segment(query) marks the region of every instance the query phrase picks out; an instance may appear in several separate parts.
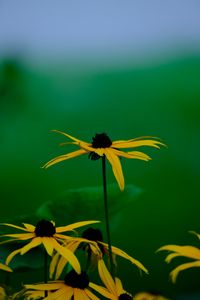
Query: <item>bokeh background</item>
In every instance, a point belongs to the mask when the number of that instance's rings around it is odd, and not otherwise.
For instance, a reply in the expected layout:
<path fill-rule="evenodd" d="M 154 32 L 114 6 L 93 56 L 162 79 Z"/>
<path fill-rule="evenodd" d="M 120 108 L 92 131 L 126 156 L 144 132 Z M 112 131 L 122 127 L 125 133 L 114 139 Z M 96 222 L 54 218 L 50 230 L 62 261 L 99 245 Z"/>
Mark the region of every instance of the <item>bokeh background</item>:
<path fill-rule="evenodd" d="M 199 223 L 200 133 L 200 4 L 198 0 L 138 1 L 90 1 L 24 1 L 0 0 L 0 157 L 1 207 L 0 212 L 1 222 L 30 218 L 38 209 L 47 202 L 51 203 L 50 210 L 54 212 L 61 201 L 66 203 L 66 223 L 88 218 L 92 214 L 103 221 L 103 214 L 99 209 L 101 197 L 101 167 L 99 162 L 93 162 L 84 157 L 61 163 L 47 170 L 40 167 L 51 158 L 73 149 L 57 146 L 66 139 L 49 131 L 53 129 L 61 130 L 89 142 L 95 133 L 105 132 L 113 139 L 126 139 L 147 135 L 159 137 L 169 146 L 160 150 L 144 149 L 154 159 L 149 162 L 122 160 L 127 189 L 122 197 L 109 167 L 108 182 L 115 185 L 110 190 L 110 198 L 114 197 L 112 211 L 112 242 L 143 262 L 150 272 L 149 276 L 140 276 L 138 272 L 126 262 L 119 260 L 119 272 L 126 288 L 134 293 L 143 290 L 156 290 L 173 299 L 199 299 L 199 269 L 189 270 L 181 273 L 175 286 L 171 283 L 168 275 L 174 264 L 167 266 L 164 261 L 164 253 L 155 254 L 156 249 L 165 244 L 189 244 L 198 245 L 196 238 L 188 233 L 189 230 L 200 231 Z M 14 286 L 19 278 L 13 277 L 12 281 Z M 85 208 L 90 203 L 89 213 Z M 61 222 L 58 214 L 56 222 Z"/>

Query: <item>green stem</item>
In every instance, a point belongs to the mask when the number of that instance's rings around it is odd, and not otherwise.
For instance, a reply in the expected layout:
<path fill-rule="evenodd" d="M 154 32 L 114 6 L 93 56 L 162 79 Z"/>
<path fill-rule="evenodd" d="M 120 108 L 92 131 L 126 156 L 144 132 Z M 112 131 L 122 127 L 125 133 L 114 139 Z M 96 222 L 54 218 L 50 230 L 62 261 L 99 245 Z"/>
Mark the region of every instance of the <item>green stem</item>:
<path fill-rule="evenodd" d="M 106 228 L 107 238 L 108 248 L 109 256 L 110 268 L 111 274 L 114 278 L 114 264 L 113 260 L 111 244 L 110 231 L 109 220 L 108 207 L 107 190 L 106 173 L 106 159 L 105 154 L 102 158 L 102 167 L 103 185 L 104 203 L 105 216 Z"/>
<path fill-rule="evenodd" d="M 45 249 L 44 250 L 44 283 L 47 283 L 48 281 L 48 255 Z M 46 297 L 48 296 L 48 292 L 46 289 L 44 292 L 44 296 Z"/>

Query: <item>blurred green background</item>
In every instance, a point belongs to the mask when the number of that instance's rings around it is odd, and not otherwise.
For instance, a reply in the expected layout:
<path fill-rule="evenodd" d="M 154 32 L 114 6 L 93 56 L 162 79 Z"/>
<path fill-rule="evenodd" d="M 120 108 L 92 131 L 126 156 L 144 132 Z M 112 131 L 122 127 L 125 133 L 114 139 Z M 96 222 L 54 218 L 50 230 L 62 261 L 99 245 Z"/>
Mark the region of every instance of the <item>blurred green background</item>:
<path fill-rule="evenodd" d="M 123 60 L 126 55 L 120 54 L 120 61 L 114 61 L 85 58 L 80 55 L 78 61 L 64 57 L 58 61 L 52 59 L 40 60 L 36 63 L 29 58 L 18 53 L 1 55 L 0 64 L 0 157 L 1 207 L 0 212 L 1 222 L 31 218 L 35 211 L 47 201 L 66 201 L 66 223 L 89 219 L 94 210 L 94 217 L 103 220 L 103 214 L 99 212 L 99 199 L 91 194 L 99 188 L 97 197 L 101 197 L 101 166 L 99 161 L 91 161 L 84 156 L 58 164 L 47 170 L 40 168 L 44 163 L 57 155 L 66 153 L 75 148 L 71 146 L 59 147 L 59 143 L 67 140 L 63 137 L 49 130 L 57 129 L 89 142 L 96 133 L 106 132 L 112 140 L 132 138 L 149 135 L 161 138 L 167 147 L 160 150 L 145 148 L 145 152 L 154 158 L 149 162 L 122 159 L 122 163 L 126 185 L 134 190 L 133 194 L 126 191 L 122 197 L 109 166 L 108 171 L 108 182 L 114 186 L 109 197 L 115 195 L 114 212 L 112 210 L 112 243 L 139 260 L 150 270 L 150 276 L 142 275 L 126 261 L 119 260 L 119 272 L 128 291 L 137 292 L 143 290 L 156 290 L 173 299 L 192 299 L 192 295 L 200 293 L 199 280 L 199 269 L 192 269 L 181 273 L 175 286 L 169 280 L 169 272 L 176 263 L 168 266 L 164 261 L 165 253 L 155 254 L 156 249 L 165 244 L 184 244 L 199 245 L 197 240 L 187 232 L 193 230 L 200 232 L 199 220 L 200 134 L 200 53 L 197 48 L 190 50 L 181 47 L 174 51 L 170 51 L 158 56 L 153 52 L 145 56 L 130 55 Z M 85 210 L 83 200 L 73 208 L 74 197 L 68 195 L 77 188 L 80 195 L 84 195 L 84 188 L 95 188 L 90 190 L 90 198 L 91 210 Z M 18 280 L 13 277 L 13 285 Z"/>

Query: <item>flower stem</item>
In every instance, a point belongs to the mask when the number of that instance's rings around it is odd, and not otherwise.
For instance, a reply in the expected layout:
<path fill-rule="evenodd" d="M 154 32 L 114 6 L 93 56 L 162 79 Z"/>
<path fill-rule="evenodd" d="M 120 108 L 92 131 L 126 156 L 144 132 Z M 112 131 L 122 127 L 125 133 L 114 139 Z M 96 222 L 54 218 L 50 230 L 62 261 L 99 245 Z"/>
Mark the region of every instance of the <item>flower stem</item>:
<path fill-rule="evenodd" d="M 45 249 L 44 250 L 44 283 L 46 284 L 48 281 L 48 255 Z M 48 292 L 49 291 L 45 290 L 44 295 L 46 297 L 48 296 Z"/>
<path fill-rule="evenodd" d="M 104 203 L 105 217 L 106 227 L 107 239 L 108 247 L 109 257 L 110 267 L 111 275 L 114 276 L 114 266 L 112 252 L 111 242 L 110 233 L 109 219 L 108 208 L 107 188 L 106 175 L 106 159 L 105 154 L 102 158 L 102 167 L 103 185 Z"/>

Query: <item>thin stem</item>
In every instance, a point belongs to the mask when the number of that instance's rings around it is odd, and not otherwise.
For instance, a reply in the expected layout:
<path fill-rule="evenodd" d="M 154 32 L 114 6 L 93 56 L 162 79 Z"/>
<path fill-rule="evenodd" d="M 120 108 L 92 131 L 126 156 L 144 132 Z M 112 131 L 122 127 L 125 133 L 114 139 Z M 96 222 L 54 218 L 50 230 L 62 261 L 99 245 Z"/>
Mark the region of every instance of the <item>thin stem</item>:
<path fill-rule="evenodd" d="M 102 158 L 102 167 L 103 185 L 104 203 L 105 216 L 106 228 L 107 237 L 108 247 L 109 256 L 110 266 L 111 275 L 114 276 L 114 266 L 112 252 L 111 244 L 110 231 L 109 220 L 108 207 L 107 190 L 106 173 L 106 159 L 105 154 Z"/>
<path fill-rule="evenodd" d="M 48 281 L 48 255 L 45 249 L 44 250 L 44 283 L 47 283 Z M 45 295 L 46 298 L 48 296 L 48 292 L 46 289 L 44 293 Z"/>

